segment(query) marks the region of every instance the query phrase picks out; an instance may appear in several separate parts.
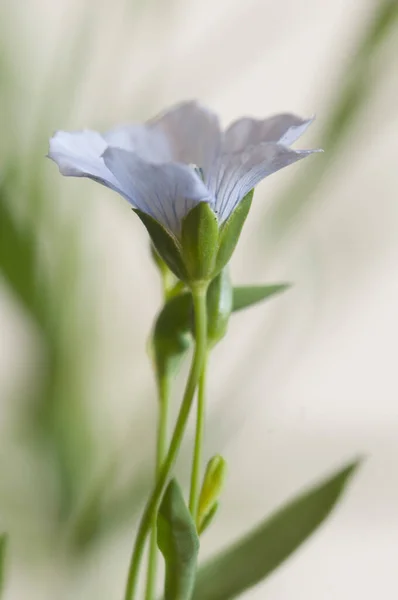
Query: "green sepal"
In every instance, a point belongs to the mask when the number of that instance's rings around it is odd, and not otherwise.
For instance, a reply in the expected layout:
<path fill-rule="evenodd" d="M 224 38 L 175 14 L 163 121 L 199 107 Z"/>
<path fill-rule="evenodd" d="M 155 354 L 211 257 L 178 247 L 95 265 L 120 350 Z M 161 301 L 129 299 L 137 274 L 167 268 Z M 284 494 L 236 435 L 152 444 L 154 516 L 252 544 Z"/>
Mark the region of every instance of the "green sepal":
<path fill-rule="evenodd" d="M 228 263 L 238 242 L 244 223 L 248 215 L 251 206 L 254 190 L 251 190 L 243 199 L 222 226 L 219 235 L 219 248 L 216 259 L 215 270 L 215 274 L 221 271 Z"/>
<path fill-rule="evenodd" d="M 219 507 L 219 502 L 215 502 L 210 510 L 207 514 L 201 521 L 198 525 L 198 533 L 200 537 L 209 527 L 213 521 L 218 511 Z"/>
<path fill-rule="evenodd" d="M 215 505 L 217 504 L 225 482 L 227 467 L 225 459 L 220 455 L 216 455 L 209 460 L 204 477 L 199 499 L 197 518 L 197 528 L 199 532 L 203 531 L 209 523 L 208 522 L 209 516 L 217 509 L 214 509 Z M 215 511 L 211 517 L 212 519 L 214 517 Z"/>
<path fill-rule="evenodd" d="M 152 341 L 153 357 L 155 364 L 155 370 L 158 378 L 168 377 L 175 372 L 193 340 L 191 330 L 192 314 L 193 308 L 191 294 L 187 292 L 181 294 L 173 297 L 165 303 L 156 320 L 152 335 Z"/>
<path fill-rule="evenodd" d="M 208 341 L 210 345 L 214 345 L 224 337 L 227 331 L 229 320 L 233 307 L 233 288 L 227 267 L 220 272 L 220 273 L 211 283 L 207 291 L 208 336 Z"/>
<path fill-rule="evenodd" d="M 183 285 L 183 282 L 177 278 L 164 261 L 159 254 L 155 247 L 151 241 L 150 246 L 150 250 L 152 258 L 158 270 L 161 277 L 164 297 L 167 299 L 174 295 L 173 291 L 176 285 Z"/>
<path fill-rule="evenodd" d="M 295 498 L 239 541 L 208 561 L 199 571 L 192 600 L 229 600 L 238 597 L 245 591 L 263 580 L 296 550 L 320 525 L 330 513 L 343 492 L 346 485 L 358 466 L 359 462 L 354 462 L 300 496 Z"/>
<path fill-rule="evenodd" d="M 133 209 L 145 226 L 151 238 L 153 244 L 156 250 L 162 259 L 173 273 L 180 279 L 186 281 L 187 279 L 187 274 L 181 254 L 181 251 L 177 242 L 169 232 L 157 221 L 145 213 L 137 209 Z"/>
<path fill-rule="evenodd" d="M 199 549 L 199 538 L 189 510 L 185 503 L 182 492 L 177 482 L 173 479 L 169 484 L 164 495 L 158 512 L 157 525 L 158 546 L 163 555 L 165 562 L 165 583 L 164 600 L 190 600 L 194 588 L 197 568 L 197 560 Z"/>
<path fill-rule="evenodd" d="M 2 593 L 4 588 L 5 574 L 5 567 L 7 548 L 8 542 L 8 538 L 7 534 L 2 534 L 0 537 L 0 596 Z"/>
<path fill-rule="evenodd" d="M 219 231 L 217 217 L 207 202 L 199 202 L 187 215 L 182 222 L 181 242 L 183 259 L 188 273 L 190 282 L 201 281 L 206 281 L 212 278 L 218 246 L 218 239 Z"/>
<path fill-rule="evenodd" d="M 162 275 L 167 273 L 169 272 L 169 268 L 161 257 L 153 244 L 154 243 L 150 243 L 150 250 L 152 259 Z"/>
<path fill-rule="evenodd" d="M 258 286 L 238 286 L 233 288 L 233 311 L 235 312 L 272 297 L 285 291 L 291 287 L 291 284 L 287 283 L 283 283 L 279 284 Z"/>

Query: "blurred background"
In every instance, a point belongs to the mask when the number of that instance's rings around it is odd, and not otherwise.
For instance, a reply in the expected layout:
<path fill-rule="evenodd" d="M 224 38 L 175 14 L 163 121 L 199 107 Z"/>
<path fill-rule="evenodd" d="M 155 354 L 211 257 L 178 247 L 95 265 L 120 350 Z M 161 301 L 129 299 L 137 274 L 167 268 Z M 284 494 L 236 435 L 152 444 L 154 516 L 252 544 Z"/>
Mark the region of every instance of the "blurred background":
<path fill-rule="evenodd" d="M 398 3 L 394 0 L 278 0 L 184 0 L 23 0 L 0 0 L 0 530 L 10 534 L 5 599 L 107 600 L 121 597 L 137 519 L 151 485 L 156 419 L 156 392 L 145 344 L 161 300 L 161 284 L 150 257 L 147 233 L 122 198 L 90 181 L 62 178 L 46 156 L 48 139 L 55 129 L 107 129 L 117 124 L 145 120 L 175 102 L 196 97 L 219 113 L 224 124 L 242 115 L 261 117 L 284 111 L 318 117 L 298 147 L 322 146 L 326 152 L 275 174 L 261 184 L 231 266 L 235 283 L 294 282 L 293 288 L 281 297 L 234 316 L 227 339 L 215 350 L 211 366 L 206 458 L 220 451 L 231 466 L 219 517 L 202 541 L 202 557 L 206 557 L 252 527 L 293 494 L 360 453 L 367 459 L 332 517 L 300 551 L 264 583 L 243 596 L 251 600 L 390 598 L 397 594 L 396 559 L 398 548 L 398 236 L 397 99 Z M 177 468 L 180 481 L 188 481 L 192 427 Z M 184 373 L 176 384 L 176 407 Z"/>

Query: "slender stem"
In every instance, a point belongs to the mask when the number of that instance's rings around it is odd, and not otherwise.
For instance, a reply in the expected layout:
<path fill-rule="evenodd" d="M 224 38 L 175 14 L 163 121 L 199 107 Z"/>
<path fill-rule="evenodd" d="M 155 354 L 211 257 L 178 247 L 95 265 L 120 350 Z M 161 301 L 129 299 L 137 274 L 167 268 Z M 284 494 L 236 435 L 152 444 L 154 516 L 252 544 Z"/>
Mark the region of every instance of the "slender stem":
<path fill-rule="evenodd" d="M 200 489 L 201 468 L 203 448 L 206 404 L 205 399 L 206 377 L 208 354 L 207 352 L 198 385 L 197 411 L 195 440 L 193 460 L 192 465 L 191 482 L 189 508 L 192 516 L 195 522 L 197 517 Z"/>
<path fill-rule="evenodd" d="M 148 533 L 159 506 L 164 490 L 178 454 L 186 427 L 191 407 L 193 402 L 195 390 L 202 372 L 206 354 L 207 340 L 207 326 L 206 297 L 207 285 L 202 285 L 192 289 L 193 302 L 194 306 L 196 339 L 195 349 L 182 403 L 168 451 L 156 484 L 148 500 L 140 522 L 134 547 L 130 562 L 124 600 L 134 600 L 137 594 L 138 576 L 146 539 Z"/>
<path fill-rule="evenodd" d="M 170 379 L 167 374 L 163 374 L 159 379 L 158 385 L 159 405 L 159 415 L 157 435 L 156 463 L 155 470 L 155 482 L 160 475 L 161 469 L 167 453 L 167 439 L 169 415 Z M 157 537 L 157 516 L 155 512 L 152 521 L 147 574 L 145 600 L 153 600 L 156 590 L 156 583 L 158 556 Z"/>

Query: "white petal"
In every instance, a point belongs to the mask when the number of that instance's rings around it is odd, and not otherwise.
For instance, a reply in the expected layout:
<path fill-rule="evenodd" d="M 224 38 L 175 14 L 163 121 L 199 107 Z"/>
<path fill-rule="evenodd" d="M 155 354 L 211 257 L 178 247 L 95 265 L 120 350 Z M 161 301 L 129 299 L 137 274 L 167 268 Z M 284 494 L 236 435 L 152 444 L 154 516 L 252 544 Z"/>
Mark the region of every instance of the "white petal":
<path fill-rule="evenodd" d="M 57 164 L 61 173 L 66 176 L 85 177 L 92 178 L 112 187 L 117 186 L 117 182 L 112 174 L 105 165 L 103 160 L 102 155 L 107 146 L 106 143 L 100 134 L 94 131 L 85 130 L 83 131 L 69 132 L 59 131 L 50 139 L 48 156 Z"/>
<path fill-rule="evenodd" d="M 125 197 L 129 200 L 132 205 L 151 216 L 161 223 L 169 230 L 178 237 L 181 231 L 181 221 L 192 208 L 201 201 L 210 201 L 209 192 L 201 180 L 191 168 L 185 165 L 175 163 L 159 164 L 151 164 L 144 161 L 135 154 L 127 151 L 115 148 L 108 148 L 103 155 L 105 164 L 118 181 Z"/>
<path fill-rule="evenodd" d="M 208 184 L 209 191 L 216 197 L 214 209 L 218 217 L 220 223 L 224 222 L 248 192 L 252 189 L 263 179 L 273 173 L 319 150 L 294 150 L 279 143 L 264 143 L 257 146 L 249 147 L 245 152 L 224 155 L 219 158 Z"/>
<path fill-rule="evenodd" d="M 154 130 L 164 132 L 170 144 L 174 161 L 189 164 L 193 164 L 202 169 L 205 174 L 219 151 L 221 136 L 219 122 L 216 115 L 196 102 L 192 101 L 181 104 L 164 113 L 147 123 L 148 127 Z"/>
<path fill-rule="evenodd" d="M 267 142 L 277 142 L 289 146 L 300 137 L 312 122 L 314 118 L 305 120 L 291 114 L 279 114 L 263 120 L 259 120 L 246 117 L 233 122 L 226 131 L 224 135 L 223 146 L 223 152 L 228 153 L 240 152 L 249 146 Z"/>
<path fill-rule="evenodd" d="M 121 126 L 108 131 L 102 135 L 108 146 L 122 149 L 136 153 L 139 157 L 148 162 L 157 163 L 162 163 L 169 162 L 173 160 L 170 144 L 167 138 L 163 132 L 159 130 L 153 129 L 145 125 L 135 125 Z"/>

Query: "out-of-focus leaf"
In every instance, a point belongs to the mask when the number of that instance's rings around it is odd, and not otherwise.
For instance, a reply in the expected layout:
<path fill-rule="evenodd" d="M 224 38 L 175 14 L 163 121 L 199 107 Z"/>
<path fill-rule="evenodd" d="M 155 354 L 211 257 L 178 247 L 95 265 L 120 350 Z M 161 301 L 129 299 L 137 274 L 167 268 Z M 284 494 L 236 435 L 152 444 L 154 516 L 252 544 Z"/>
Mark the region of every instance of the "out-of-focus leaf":
<path fill-rule="evenodd" d="M 5 575 L 5 569 L 6 557 L 8 542 L 8 538 L 6 534 L 2 534 L 0 537 L 0 598 L 4 589 Z"/>
<path fill-rule="evenodd" d="M 45 315 L 47 311 L 45 294 L 40 283 L 40 274 L 37 267 L 37 247 L 33 236 L 16 221 L 12 214 L 10 207 L 11 200 L 8 193 L 7 184 L 3 181 L 0 188 L 0 271 L 19 301 L 23 304 L 24 308 L 35 317 L 43 327 L 46 321 Z"/>
<path fill-rule="evenodd" d="M 120 527 L 124 523 L 138 515 L 140 508 L 144 502 L 152 483 L 150 465 L 145 462 L 139 469 L 134 469 L 134 474 L 122 490 L 112 490 L 113 479 L 112 475 L 116 470 L 116 466 L 121 461 L 112 461 L 110 467 L 100 479 L 96 481 L 85 500 L 72 517 L 68 533 L 68 541 L 73 552 L 84 552 L 91 549 L 100 540 L 106 540 L 114 530 Z"/>
<path fill-rule="evenodd" d="M 233 311 L 235 312 L 272 297 L 283 292 L 291 287 L 291 284 L 287 283 L 283 283 L 279 284 L 258 286 L 238 286 L 233 288 Z"/>
<path fill-rule="evenodd" d="M 313 533 L 329 514 L 336 503 L 358 464 L 355 461 L 328 479 L 292 501 L 240 541 L 209 561 L 199 571 L 194 593 L 193 600 L 230 600 L 264 579 L 286 559 Z"/>
<path fill-rule="evenodd" d="M 165 587 L 165 600 L 190 600 L 194 586 L 197 566 L 197 557 L 199 549 L 199 540 L 193 520 L 184 500 L 182 492 L 176 481 L 172 480 L 168 486 L 159 509 L 157 525 L 158 531 L 158 545 L 164 557 L 166 566 Z"/>
<path fill-rule="evenodd" d="M 311 163 L 300 168 L 299 176 L 292 179 L 292 183 L 276 198 L 270 211 L 267 212 L 266 220 L 260 223 L 261 231 L 261 247 L 267 239 L 272 243 L 279 240 L 286 232 L 296 216 L 312 201 L 317 201 L 314 192 L 321 183 L 331 164 L 331 161 L 347 140 L 362 113 L 371 96 L 377 88 L 376 82 L 377 74 L 383 71 L 374 69 L 374 59 L 380 46 L 396 28 L 398 23 L 398 2 L 394 0 L 381 0 L 375 2 L 373 14 L 369 16 L 368 25 L 361 37 L 349 63 L 342 76 L 340 85 L 336 86 L 336 93 L 329 115 L 322 115 L 324 126 L 315 145 L 325 149 L 325 154 L 317 157 Z"/>
<path fill-rule="evenodd" d="M 89 454 L 89 443 L 88 430 L 83 414 L 84 408 L 80 397 L 79 366 L 83 361 L 76 360 L 74 366 L 70 356 L 76 356 L 76 345 L 72 348 L 70 337 L 73 330 L 71 323 L 77 327 L 76 310 L 73 302 L 76 289 L 76 267 L 72 232 L 60 239 L 53 257 L 54 266 L 43 255 L 40 234 L 40 219 L 33 216 L 27 218 L 17 217 L 16 203 L 19 188 L 18 174 L 10 172 L 0 186 L 0 274 L 37 328 L 43 343 L 45 373 L 41 380 L 42 385 L 36 392 L 34 401 L 30 402 L 25 417 L 26 431 L 25 440 L 40 446 L 51 452 L 51 463 L 56 470 L 55 476 L 59 483 L 60 501 L 59 516 L 67 516 L 78 494 L 78 489 Z"/>
<path fill-rule="evenodd" d="M 87 0 L 79 21 L 75 26 L 59 33 L 57 40 L 41 90 L 41 99 L 36 114 L 31 118 L 34 126 L 30 139 L 24 168 L 28 173 L 30 180 L 29 185 L 40 185 L 41 181 L 36 174 L 42 172 L 43 166 L 43 152 L 37 152 L 38 148 L 45 148 L 48 144 L 48 139 L 54 130 L 60 128 L 66 128 L 82 85 L 85 79 L 92 57 L 92 44 L 98 23 L 98 12 L 94 10 L 94 0 Z M 41 202 L 40 194 L 33 199 Z"/>

